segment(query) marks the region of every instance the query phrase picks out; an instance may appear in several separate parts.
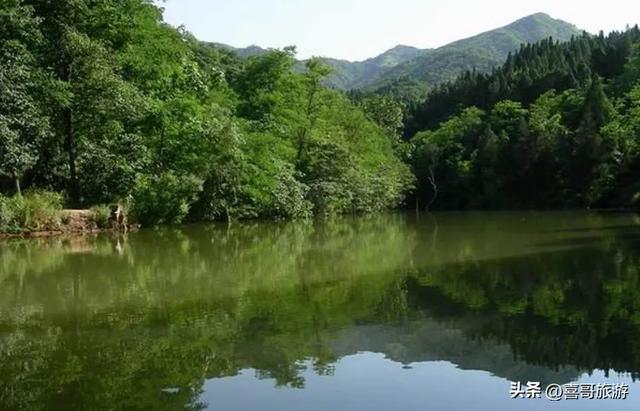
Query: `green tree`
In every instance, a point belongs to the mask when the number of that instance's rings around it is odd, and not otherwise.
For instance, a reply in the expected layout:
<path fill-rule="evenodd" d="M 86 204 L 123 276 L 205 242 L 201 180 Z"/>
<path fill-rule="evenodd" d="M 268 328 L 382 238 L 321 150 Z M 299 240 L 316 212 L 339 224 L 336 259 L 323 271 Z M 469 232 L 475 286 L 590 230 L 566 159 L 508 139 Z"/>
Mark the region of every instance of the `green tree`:
<path fill-rule="evenodd" d="M 296 143 L 297 149 L 296 162 L 299 166 L 305 159 L 306 150 L 308 142 L 308 136 L 313 130 L 318 119 L 319 103 L 318 95 L 322 88 L 321 84 L 324 78 L 331 73 L 331 68 L 320 59 L 314 58 L 306 62 L 306 71 L 304 75 L 304 102 L 305 102 L 303 115 L 300 121 L 299 131 L 297 133 Z"/>
<path fill-rule="evenodd" d="M 309 60 L 305 71 L 294 71 L 295 48 L 279 50 L 242 60 L 163 22 L 161 9 L 148 0 L 107 0 L 99 2 L 84 0 L 13 0 L 0 6 L 7 24 L 1 29 L 3 53 L 11 53 L 16 58 L 3 60 L 0 130 L 2 135 L 3 172 L 18 182 L 25 175 L 29 186 L 43 186 L 66 191 L 70 206 L 86 206 L 130 199 L 137 217 L 146 224 L 175 223 L 187 219 L 227 219 L 260 217 L 293 218 L 310 216 L 311 211 L 322 214 L 377 211 L 400 204 L 413 179 L 400 157 L 407 151 L 399 136 L 401 118 L 398 106 L 384 98 L 367 114 L 341 94 L 322 85 L 329 68 L 318 59 Z M 27 113 L 28 127 L 15 119 L 18 112 Z M 6 47 L 20 43 L 23 55 Z M 8 21 L 25 21 L 12 28 Z"/>
<path fill-rule="evenodd" d="M 10 177 L 15 182 L 16 192 L 21 195 L 21 182 L 26 172 L 31 170 L 38 160 L 40 144 L 49 132 L 48 119 L 41 107 L 44 76 L 36 65 L 35 58 L 31 51 L 40 45 L 42 37 L 38 29 L 38 21 L 33 15 L 33 10 L 17 0 L 12 0 L 3 4 L 0 10 L 0 172 Z"/>
<path fill-rule="evenodd" d="M 572 138 L 573 147 L 569 173 L 573 187 L 579 200 L 585 205 L 591 206 L 606 189 L 610 181 L 609 167 L 600 167 L 609 153 L 600 130 L 612 117 L 614 113 L 613 106 L 606 95 L 600 77 L 595 77 L 586 93 L 584 103 L 580 113 L 580 120 L 579 125 Z"/>
<path fill-rule="evenodd" d="M 359 101 L 358 105 L 362 108 L 369 118 L 379 126 L 392 142 L 395 151 L 401 158 L 406 159 L 408 154 L 408 145 L 403 143 L 402 136 L 404 125 L 404 110 L 402 105 L 397 101 L 387 96 L 367 96 Z"/>
<path fill-rule="evenodd" d="M 414 167 L 418 181 L 418 198 L 425 196 L 428 206 L 432 205 L 436 196 L 440 196 L 446 206 L 460 207 L 471 201 L 466 190 L 469 180 L 471 165 L 475 155 L 472 150 L 468 150 L 468 142 L 477 141 L 481 133 L 485 112 L 477 108 L 472 107 L 444 123 L 436 130 L 420 133 L 414 137 L 415 153 L 413 157 Z"/>

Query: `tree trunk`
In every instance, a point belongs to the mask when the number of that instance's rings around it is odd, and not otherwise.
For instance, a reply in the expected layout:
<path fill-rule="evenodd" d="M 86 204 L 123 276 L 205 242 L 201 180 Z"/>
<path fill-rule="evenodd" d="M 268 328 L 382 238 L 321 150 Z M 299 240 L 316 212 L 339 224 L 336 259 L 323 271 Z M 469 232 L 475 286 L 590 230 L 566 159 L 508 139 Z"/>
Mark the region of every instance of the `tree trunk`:
<path fill-rule="evenodd" d="M 305 113 L 309 122 L 309 126 L 302 129 L 298 137 L 298 143 L 296 161 L 297 166 L 299 167 L 301 163 L 306 147 L 307 136 L 315 124 L 315 118 L 312 116 L 313 112 L 313 105 L 318 88 L 318 84 L 313 84 L 312 88 L 309 94 L 308 99 L 307 105 Z"/>
<path fill-rule="evenodd" d="M 14 178 L 16 190 L 17 195 L 20 197 L 22 196 L 22 192 L 21 188 L 20 179 L 17 175 L 14 175 Z"/>
<path fill-rule="evenodd" d="M 160 131 L 160 144 L 158 149 L 157 166 L 160 171 L 160 172 L 164 172 L 165 167 L 164 156 L 165 146 L 164 148 L 165 142 L 165 131 L 164 120 L 163 122 Z"/>
<path fill-rule="evenodd" d="M 80 190 L 77 173 L 76 162 L 76 147 L 75 134 L 73 124 L 73 112 L 71 106 L 63 108 L 63 115 L 62 123 L 64 139 L 64 146 L 67 153 L 70 176 L 69 185 L 69 196 L 74 206 L 78 206 L 80 203 Z M 69 84 L 72 82 L 72 64 L 66 64 L 62 71 L 62 79 Z"/>
<path fill-rule="evenodd" d="M 428 180 L 431 185 L 433 191 L 433 195 L 426 208 L 427 212 L 428 211 L 436 200 L 438 195 L 438 187 L 436 183 L 435 174 L 433 168 L 429 167 L 429 173 Z"/>
<path fill-rule="evenodd" d="M 76 166 L 76 155 L 75 144 L 76 146 L 73 124 L 73 117 L 72 110 L 69 108 L 65 110 L 64 116 L 65 140 L 65 150 L 67 151 L 70 176 L 69 192 L 71 201 L 77 206 L 80 202 L 80 192 Z"/>

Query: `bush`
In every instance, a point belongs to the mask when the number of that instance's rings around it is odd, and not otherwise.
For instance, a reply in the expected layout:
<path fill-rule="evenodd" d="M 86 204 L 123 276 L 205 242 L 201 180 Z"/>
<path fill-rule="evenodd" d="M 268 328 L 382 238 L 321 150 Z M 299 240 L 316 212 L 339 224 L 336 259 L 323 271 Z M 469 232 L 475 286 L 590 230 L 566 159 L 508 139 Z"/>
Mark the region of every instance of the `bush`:
<path fill-rule="evenodd" d="M 191 206 L 202 189 L 202 181 L 192 176 L 180 176 L 169 172 L 158 176 L 143 176 L 139 178 L 134 189 L 133 198 L 133 216 L 144 226 L 152 226 L 162 224 L 177 224 L 183 221 L 187 215 Z"/>
<path fill-rule="evenodd" d="M 61 222 L 63 198 L 62 194 L 40 190 L 28 191 L 24 196 L 5 197 L 0 195 L 0 231 L 10 233 L 56 230 L 60 228 Z"/>
<path fill-rule="evenodd" d="M 111 207 L 107 205 L 97 205 L 90 209 L 92 216 L 94 222 L 98 228 L 102 229 L 109 228 L 109 223 L 111 216 Z"/>
<path fill-rule="evenodd" d="M 11 233 L 19 231 L 19 227 L 15 223 L 14 212 L 13 208 L 10 204 L 10 198 L 4 196 L 0 194 L 0 233 Z"/>
<path fill-rule="evenodd" d="M 273 216 L 279 218 L 302 219 L 311 217 L 313 212 L 313 205 L 306 197 L 310 188 L 297 180 L 293 172 L 292 167 L 284 170 L 278 177 L 276 188 L 273 194 L 274 198 L 273 211 Z"/>

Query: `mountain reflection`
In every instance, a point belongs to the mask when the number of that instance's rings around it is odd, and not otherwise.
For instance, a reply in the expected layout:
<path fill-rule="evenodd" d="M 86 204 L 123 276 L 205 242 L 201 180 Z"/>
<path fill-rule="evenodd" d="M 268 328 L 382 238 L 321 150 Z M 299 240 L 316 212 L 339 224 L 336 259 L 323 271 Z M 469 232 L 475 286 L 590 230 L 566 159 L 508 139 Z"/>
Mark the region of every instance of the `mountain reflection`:
<path fill-rule="evenodd" d="M 273 379 L 278 386 L 305 388 L 304 369 L 310 366 L 316 374 L 331 376 L 338 359 L 363 351 L 381 353 L 401 366 L 433 361 L 447 361 L 464 370 L 482 370 L 506 379 L 565 383 L 598 369 L 640 377 L 640 246 L 640 227 L 634 216 L 619 214 L 553 213 L 495 214 L 391 215 L 312 223 L 193 226 L 180 229 L 149 230 L 118 238 L 111 236 L 11 242 L 0 245 L 0 407 L 10 409 L 200 409 L 207 406 L 199 401 L 206 380 L 237 375 L 244 369 L 256 370 L 257 378 Z"/>

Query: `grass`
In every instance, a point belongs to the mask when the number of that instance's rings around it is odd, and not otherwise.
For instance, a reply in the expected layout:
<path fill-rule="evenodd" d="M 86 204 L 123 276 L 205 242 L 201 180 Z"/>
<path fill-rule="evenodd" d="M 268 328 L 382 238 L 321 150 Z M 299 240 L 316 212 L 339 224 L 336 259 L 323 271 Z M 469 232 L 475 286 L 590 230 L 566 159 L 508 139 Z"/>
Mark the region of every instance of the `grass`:
<path fill-rule="evenodd" d="M 53 231 L 60 229 L 62 220 L 63 198 L 61 194 L 40 190 L 32 190 L 21 196 L 17 195 L 12 197 L 8 197 L 0 195 L 0 233 L 9 233 L 13 234 L 22 232 Z"/>
<path fill-rule="evenodd" d="M 91 208 L 92 217 L 94 222 L 99 229 L 104 229 L 108 228 L 111 215 L 111 207 L 107 205 L 98 205 Z"/>

